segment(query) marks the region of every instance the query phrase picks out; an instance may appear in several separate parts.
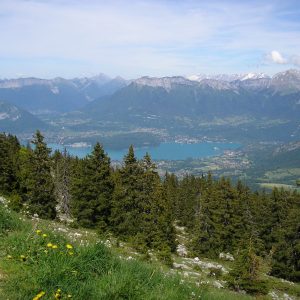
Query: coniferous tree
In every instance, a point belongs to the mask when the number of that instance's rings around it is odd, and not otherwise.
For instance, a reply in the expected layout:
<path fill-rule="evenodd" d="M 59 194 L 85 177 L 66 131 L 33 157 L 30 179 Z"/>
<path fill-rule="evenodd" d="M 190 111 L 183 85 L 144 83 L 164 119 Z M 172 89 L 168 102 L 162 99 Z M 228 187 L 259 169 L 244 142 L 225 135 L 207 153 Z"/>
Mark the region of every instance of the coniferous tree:
<path fill-rule="evenodd" d="M 18 153 L 20 149 L 20 145 L 16 137 L 11 135 L 0 134 L 0 192 L 5 194 L 9 194 L 14 191 L 18 190 L 18 185 L 19 183 L 17 178 L 18 158 Z"/>
<path fill-rule="evenodd" d="M 278 227 L 275 233 L 278 241 L 274 244 L 273 250 L 272 265 L 271 274 L 275 276 L 298 282 L 300 282 L 300 223 L 299 219 L 300 213 L 300 198 L 299 194 L 295 193 L 290 195 L 289 199 L 290 207 L 286 217 L 283 221 L 281 226 Z"/>
<path fill-rule="evenodd" d="M 177 217 L 178 219 L 179 212 L 177 206 L 178 202 L 178 179 L 174 174 L 170 174 L 167 172 L 166 172 L 163 183 L 165 193 L 171 208 L 173 222 Z"/>
<path fill-rule="evenodd" d="M 177 192 L 178 196 L 177 199 L 175 216 L 178 221 L 180 225 L 188 227 L 189 229 L 193 228 L 195 220 L 196 215 L 199 209 L 198 208 L 199 200 L 201 197 L 201 182 L 192 175 L 186 175 L 181 181 Z"/>
<path fill-rule="evenodd" d="M 230 271 L 226 278 L 228 286 L 238 291 L 243 290 L 248 293 L 257 295 L 262 294 L 268 294 L 268 289 L 267 282 L 262 277 L 263 262 L 261 258 L 257 256 L 253 247 L 252 241 L 250 238 L 248 245 L 244 246 L 238 253 L 232 269 Z"/>
<path fill-rule="evenodd" d="M 201 200 L 199 206 L 199 212 L 195 221 L 195 226 L 193 232 L 193 238 L 191 243 L 191 247 L 195 254 L 199 255 L 204 254 L 210 257 L 216 257 L 222 250 L 222 244 L 220 240 L 218 235 L 217 228 L 218 224 L 216 223 L 219 213 L 217 212 L 220 200 L 219 193 L 216 183 L 212 180 L 212 175 L 209 173 L 205 181 L 202 191 L 201 196 Z"/>
<path fill-rule="evenodd" d="M 70 193 L 71 185 L 71 171 L 72 159 L 68 154 L 65 147 L 63 153 L 56 151 L 53 156 L 54 164 L 54 177 L 55 193 L 58 204 L 58 211 L 61 219 L 63 217 L 70 218 L 71 214 L 70 210 L 71 200 L 71 191 Z"/>
<path fill-rule="evenodd" d="M 89 155 L 78 164 L 79 170 L 77 171 L 79 176 L 73 179 L 72 194 L 72 199 L 74 216 L 77 218 L 79 224 L 86 227 L 96 227 L 100 230 L 106 230 L 109 224 L 109 220 L 111 212 L 111 200 L 114 187 L 111 175 L 110 159 L 105 153 L 101 145 L 97 142 L 91 154 Z"/>
<path fill-rule="evenodd" d="M 142 217 L 141 210 L 141 194 L 143 190 L 143 186 L 141 178 L 143 173 L 143 169 L 135 156 L 132 144 L 129 148 L 128 154 L 124 158 L 124 166 L 116 173 L 116 184 L 113 196 L 111 220 L 112 224 L 112 229 L 114 232 L 122 237 L 127 238 L 131 237 L 139 233 L 139 227 L 141 224 Z"/>
<path fill-rule="evenodd" d="M 176 246 L 175 239 L 175 233 L 173 223 L 171 204 L 167 196 L 158 174 L 156 171 L 156 166 L 152 162 L 148 152 L 142 162 L 144 172 L 142 176 L 143 190 L 143 197 L 141 201 L 142 214 L 143 214 L 142 225 L 145 229 L 141 228 L 146 238 L 148 247 L 156 248 L 167 253 L 175 250 Z"/>
<path fill-rule="evenodd" d="M 28 206 L 30 212 L 38 214 L 41 218 L 49 218 L 54 219 L 56 216 L 56 201 L 54 193 L 54 186 L 53 179 L 51 173 L 51 165 L 50 154 L 51 150 L 48 148 L 40 131 L 37 131 L 33 138 L 32 142 L 34 146 L 33 150 L 29 152 L 29 164 L 31 164 L 26 166 L 30 168 L 27 172 L 26 176 L 29 176 L 25 179 L 26 183 L 26 199 Z"/>

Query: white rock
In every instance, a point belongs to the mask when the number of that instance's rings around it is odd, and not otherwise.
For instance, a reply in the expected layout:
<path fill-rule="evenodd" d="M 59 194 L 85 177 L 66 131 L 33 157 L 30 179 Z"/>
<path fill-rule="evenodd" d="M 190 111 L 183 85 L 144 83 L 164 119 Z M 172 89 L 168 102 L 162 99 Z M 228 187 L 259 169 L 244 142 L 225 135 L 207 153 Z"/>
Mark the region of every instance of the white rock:
<path fill-rule="evenodd" d="M 173 267 L 176 269 L 178 269 L 185 270 L 183 269 L 187 270 L 192 269 L 190 267 L 184 264 L 177 263 L 173 263 Z"/>
<path fill-rule="evenodd" d="M 234 261 L 234 258 L 232 254 L 228 253 L 223 253 L 223 252 L 219 254 L 219 258 L 225 260 L 230 261 Z"/>
<path fill-rule="evenodd" d="M 283 299 L 286 300 L 294 300 L 294 298 L 289 295 L 285 293 L 283 295 Z"/>
<path fill-rule="evenodd" d="M 217 280 L 213 282 L 213 286 L 216 286 L 214 287 L 221 289 L 219 288 L 224 288 L 223 284 L 219 281 Z"/>
<path fill-rule="evenodd" d="M 179 256 L 186 257 L 188 254 L 186 247 L 182 244 L 179 244 L 177 247 L 177 252 Z"/>

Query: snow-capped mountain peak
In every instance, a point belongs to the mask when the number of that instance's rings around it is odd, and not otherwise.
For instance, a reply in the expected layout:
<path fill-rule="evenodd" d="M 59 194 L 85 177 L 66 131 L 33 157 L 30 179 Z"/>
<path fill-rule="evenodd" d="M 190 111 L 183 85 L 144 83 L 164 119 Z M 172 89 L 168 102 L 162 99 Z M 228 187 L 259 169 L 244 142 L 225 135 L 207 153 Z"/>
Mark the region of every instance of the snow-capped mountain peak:
<path fill-rule="evenodd" d="M 242 81 L 251 79 L 252 80 L 257 79 L 261 79 L 270 78 L 269 76 L 263 73 L 249 73 L 247 74 L 240 79 Z"/>
<path fill-rule="evenodd" d="M 188 85 L 193 85 L 193 82 L 188 79 L 184 77 L 179 76 L 169 77 L 164 77 L 160 78 L 156 77 L 150 77 L 146 76 L 135 80 L 134 81 L 136 84 L 141 85 L 155 87 L 161 87 L 167 90 L 167 91 L 171 90 L 172 86 L 175 85 L 181 84 Z"/>

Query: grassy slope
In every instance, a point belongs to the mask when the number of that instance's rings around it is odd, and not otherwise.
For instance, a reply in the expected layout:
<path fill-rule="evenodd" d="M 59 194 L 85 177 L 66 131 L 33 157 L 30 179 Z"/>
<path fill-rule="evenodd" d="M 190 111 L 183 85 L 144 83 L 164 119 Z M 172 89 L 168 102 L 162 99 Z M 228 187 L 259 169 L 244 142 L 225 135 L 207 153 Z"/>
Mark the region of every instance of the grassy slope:
<path fill-rule="evenodd" d="M 42 291 L 46 293 L 40 299 L 55 299 L 55 294 L 62 299 L 68 299 L 68 295 L 74 299 L 190 299 L 249 299 L 248 296 L 238 295 L 225 290 L 220 290 L 204 287 L 200 288 L 189 282 L 182 282 L 179 276 L 168 275 L 157 268 L 137 260 L 128 260 L 117 255 L 97 240 L 93 234 L 91 239 L 84 239 L 83 234 L 89 236 L 88 232 L 83 232 L 72 235 L 79 237 L 77 243 L 72 241 L 73 249 L 67 249 L 66 245 L 71 241 L 65 236 L 69 234 L 62 227 L 55 232 L 52 228 L 53 224 L 43 221 L 25 219 L 23 216 L 9 212 L 0 203 L 0 299 L 20 300 L 33 299 Z M 58 246 L 57 250 L 47 246 L 48 242 Z M 38 234 L 37 229 L 43 231 Z M 42 233 L 48 235 L 43 238 Z M 66 233 L 56 233 L 61 231 Z"/>

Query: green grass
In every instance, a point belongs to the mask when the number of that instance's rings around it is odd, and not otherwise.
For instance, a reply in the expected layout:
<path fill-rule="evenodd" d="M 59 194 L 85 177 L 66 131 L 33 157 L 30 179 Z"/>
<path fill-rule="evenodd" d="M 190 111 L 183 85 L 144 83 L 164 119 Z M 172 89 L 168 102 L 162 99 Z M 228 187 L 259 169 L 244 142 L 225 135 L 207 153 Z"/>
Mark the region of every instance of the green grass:
<path fill-rule="evenodd" d="M 300 299 L 300 286 L 299 284 L 287 282 L 278 278 L 273 277 L 269 277 L 268 279 L 269 283 L 273 288 L 275 290 L 282 294 L 286 293 L 297 299 Z"/>
<path fill-rule="evenodd" d="M 46 293 L 40 299 L 55 299 L 55 294 L 62 299 L 68 299 L 68 294 L 74 299 L 166 299 L 174 300 L 180 299 L 250 299 L 246 296 L 232 293 L 228 291 L 214 289 L 207 287 L 198 287 L 194 284 L 186 282 L 182 284 L 181 277 L 166 274 L 157 268 L 137 260 L 127 260 L 120 258 L 101 243 L 93 243 L 87 246 L 80 246 L 72 243 L 74 249 L 68 249 L 66 245 L 70 242 L 62 234 L 58 234 L 46 227 L 47 222 L 40 222 L 24 220 L 22 216 L 8 211 L 0 203 L 0 299 L 21 300 L 32 299 L 42 292 Z M 58 247 L 48 247 L 49 243 Z M 43 234 L 48 235 L 43 238 Z"/>

